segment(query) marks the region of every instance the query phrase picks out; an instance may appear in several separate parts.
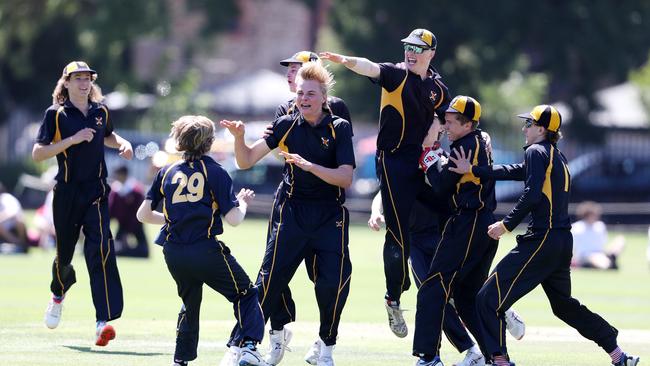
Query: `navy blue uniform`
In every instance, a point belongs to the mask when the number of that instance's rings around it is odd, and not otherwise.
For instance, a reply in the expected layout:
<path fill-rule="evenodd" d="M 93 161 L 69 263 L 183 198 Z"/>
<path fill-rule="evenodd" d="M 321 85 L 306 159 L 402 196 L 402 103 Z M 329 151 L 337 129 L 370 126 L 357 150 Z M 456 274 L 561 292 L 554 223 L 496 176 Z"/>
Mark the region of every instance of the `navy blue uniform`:
<path fill-rule="evenodd" d="M 224 232 L 221 217 L 239 204 L 232 190 L 232 180 L 224 169 L 210 157 L 204 156 L 200 160 L 187 162 L 182 160 L 160 170 L 154 180 L 146 198 L 150 200 L 152 211 L 161 201 L 166 222 L 161 231 L 160 237 L 164 239 L 163 250 L 168 269 L 176 282 L 178 294 L 182 299 L 184 306 L 178 317 L 175 359 L 187 361 L 195 359 L 199 336 L 199 316 L 202 297 L 202 288 L 204 283 L 227 298 L 233 305 L 234 314 L 237 321 L 232 341 L 239 346 L 245 340 L 262 341 L 264 327 L 264 319 L 258 304 L 258 293 L 246 273 L 231 254 L 229 248 L 216 237 Z"/>
<path fill-rule="evenodd" d="M 522 297 L 541 284 L 549 300 L 554 314 L 585 337 L 594 341 L 608 353 L 616 349 L 616 338 L 618 331 L 598 315 L 590 311 L 577 300 L 571 297 L 570 265 L 573 240 L 570 230 L 570 221 L 568 210 L 571 180 L 566 159 L 556 145 L 545 141 L 528 146 L 525 151 L 525 162 L 520 164 L 486 167 L 472 167 L 472 172 L 479 177 L 525 181 L 525 189 L 514 209 L 503 220 L 504 227 L 510 232 L 530 213 L 531 219 L 526 234 L 516 236 L 517 246 L 500 261 L 477 296 L 477 304 L 486 347 L 490 355 L 498 354 L 507 355 L 505 335 L 504 311 Z"/>
<path fill-rule="evenodd" d="M 419 288 L 426 277 L 436 248 L 440 240 L 440 216 L 446 217 L 446 214 L 442 215 L 435 211 L 431 205 L 421 203 L 417 200 L 411 213 L 410 224 L 410 228 L 411 250 L 410 257 L 412 273 L 414 277 L 416 287 Z M 463 324 L 457 316 L 451 316 L 448 314 L 455 314 L 456 310 L 451 304 L 447 304 L 443 327 L 445 334 L 452 345 L 461 353 L 470 348 L 473 344 Z M 442 208 L 443 212 L 446 210 Z"/>
<path fill-rule="evenodd" d="M 289 286 L 281 295 L 281 301 L 275 309 L 270 310 L 269 318 L 270 316 L 271 329 L 278 330 L 282 329 L 288 323 L 295 321 L 296 317 L 296 308 Z M 352 124 L 348 107 L 342 99 L 330 95 L 327 100 L 333 115 L 342 118 L 350 123 L 351 134 L 353 135 Z M 299 112 L 295 105 L 295 98 L 293 98 L 278 106 L 275 113 L 275 119 L 288 115 L 298 116 Z M 309 279 L 314 283 L 315 269 L 315 258 L 313 254 L 306 254 L 305 265 Z M 269 221 L 269 231 L 271 226 L 271 221 Z M 282 183 L 277 190 L 281 189 Z M 270 216 L 273 217 L 273 210 Z"/>
<path fill-rule="evenodd" d="M 116 261 L 107 200 L 110 189 L 106 182 L 106 164 L 104 158 L 104 138 L 114 133 L 108 110 L 103 104 L 90 102 L 86 117 L 68 100 L 62 105 L 56 104 L 47 109 L 40 128 L 36 142 L 43 145 L 55 143 L 72 136 L 84 128 L 93 128 L 95 132 L 92 140 L 71 146 L 56 156 L 59 169 L 56 178 L 53 200 L 53 217 L 56 234 L 56 257 L 53 264 L 51 290 L 54 295 L 63 296 L 76 281 L 76 275 L 71 262 L 82 227 L 85 236 L 84 255 L 89 273 L 92 297 L 98 321 L 107 321 L 120 318 L 123 307 L 123 299 L 122 288 Z"/>
<path fill-rule="evenodd" d="M 351 131 L 353 136 L 352 122 L 349 110 L 347 106 L 344 101 L 340 98 L 333 96 L 328 96 L 327 101 L 329 107 L 332 113 L 332 115 L 337 116 L 347 121 L 350 125 Z M 299 112 L 295 105 L 295 98 L 293 98 L 278 106 L 275 113 L 274 118 L 277 119 L 286 115 L 297 114 Z"/>
<path fill-rule="evenodd" d="M 437 195 L 443 197 L 449 197 L 449 205 L 454 211 L 443 227 L 441 239 L 426 277 L 418 291 L 416 321 L 413 349 L 414 354 L 437 355 L 440 347 L 443 319 L 449 316 L 460 316 L 480 345 L 482 344 L 479 321 L 475 306 L 475 297 L 488 274 L 489 268 L 495 255 L 498 243 L 487 235 L 487 227 L 494 222 L 493 213 L 495 203 L 494 194 L 494 180 L 479 178 L 470 173 L 462 175 L 448 171 L 448 165 L 440 172 L 434 167 L 427 170 L 427 177 Z M 480 130 L 474 130 L 451 144 L 451 150 L 462 148 L 466 151 L 472 151 L 471 161 L 473 165 L 488 166 L 491 162 Z M 453 297 L 458 314 L 450 314 L 446 311 L 449 300 Z"/>
<path fill-rule="evenodd" d="M 449 101 L 448 92 L 439 75 L 432 69 L 424 80 L 418 75 L 408 71 L 403 64 L 381 63 L 380 68 L 380 77 L 373 81 L 379 84 L 382 88 L 379 129 L 377 144 L 376 169 L 379 180 L 386 224 L 386 231 L 383 253 L 387 295 L 391 300 L 399 301 L 402 292 L 408 290 L 410 283 L 407 260 L 410 254 L 410 241 L 408 233 L 408 222 L 412 207 L 418 195 L 424 187 L 424 176 L 418 165 L 424 139 L 436 113 L 443 118 Z"/>
<path fill-rule="evenodd" d="M 267 319 L 276 307 L 283 304 L 281 296 L 286 289 L 297 268 L 304 259 L 314 253 L 310 274 L 315 283 L 315 291 L 320 313 L 320 326 L 319 335 L 326 345 L 335 344 L 341 314 L 349 291 L 351 268 L 348 247 L 349 212 L 343 205 L 345 201 L 344 189 L 327 183 L 316 176 L 290 164 L 285 164 L 282 181 L 275 198 L 269 228 L 266 251 L 257 281 L 260 292 L 260 303 Z M 273 134 L 265 138 L 270 150 L 278 147 L 283 151 L 298 154 L 310 162 L 329 168 L 336 168 L 342 165 L 355 166 L 350 124 L 343 119 L 326 114 L 317 126 L 312 126 L 298 114 L 280 117 L 273 124 Z"/>

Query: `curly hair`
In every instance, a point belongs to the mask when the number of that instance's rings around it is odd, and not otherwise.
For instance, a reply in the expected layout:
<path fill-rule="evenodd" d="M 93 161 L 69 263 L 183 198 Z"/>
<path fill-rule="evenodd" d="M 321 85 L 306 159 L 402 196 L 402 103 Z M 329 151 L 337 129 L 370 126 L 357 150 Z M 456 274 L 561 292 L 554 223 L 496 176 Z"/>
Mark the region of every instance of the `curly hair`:
<path fill-rule="evenodd" d="M 213 121 L 204 116 L 190 115 L 185 115 L 172 123 L 172 127 L 170 135 L 176 142 L 176 150 L 183 153 L 183 159 L 186 161 L 192 161 L 197 160 L 209 151 L 214 140 L 214 128 Z"/>
<path fill-rule="evenodd" d="M 51 103 L 62 105 L 69 99 L 69 93 L 67 89 L 64 84 L 65 82 L 70 80 L 70 76 L 74 74 L 67 75 L 69 76 L 62 75 L 58 81 L 56 85 L 52 94 L 53 99 Z M 89 94 L 89 100 L 92 102 L 98 103 L 102 101 L 104 97 L 99 86 L 95 84 L 97 78 L 97 74 L 91 74 L 91 90 Z"/>

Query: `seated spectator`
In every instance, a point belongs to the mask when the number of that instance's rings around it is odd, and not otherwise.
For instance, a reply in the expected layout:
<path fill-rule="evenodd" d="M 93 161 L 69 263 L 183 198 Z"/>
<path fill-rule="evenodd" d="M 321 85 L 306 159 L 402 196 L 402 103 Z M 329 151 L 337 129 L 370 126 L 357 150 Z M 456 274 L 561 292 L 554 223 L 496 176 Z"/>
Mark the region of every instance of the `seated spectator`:
<path fill-rule="evenodd" d="M 109 197 L 109 210 L 111 217 L 116 219 L 118 223 L 118 228 L 115 237 L 115 244 L 116 255 L 145 258 L 149 256 L 149 252 L 147 240 L 142 223 L 136 219 L 136 213 L 140 205 L 144 199 L 144 186 L 134 178 L 130 177 L 127 166 L 122 166 L 113 171 L 114 181 L 111 185 L 111 191 Z"/>
<path fill-rule="evenodd" d="M 0 253 L 27 253 L 28 247 L 27 238 L 22 206 L 18 200 L 12 195 L 6 192 L 4 187 L 0 182 Z"/>
<path fill-rule="evenodd" d="M 602 209 L 598 203 L 590 201 L 586 201 L 579 204 L 576 210 L 576 214 L 580 221 L 573 223 L 571 231 L 574 239 L 573 246 L 573 265 L 576 267 L 600 269 L 602 270 L 611 269 L 618 269 L 617 258 L 624 248 L 625 240 L 622 235 L 617 235 L 610 245 L 607 245 L 608 239 L 608 235 L 606 226 L 604 222 L 600 220 Z"/>
<path fill-rule="evenodd" d="M 52 206 L 53 198 L 53 191 L 49 191 L 42 206 L 39 207 L 35 212 L 33 221 L 37 231 L 36 235 L 38 242 L 38 246 L 44 249 L 54 249 L 56 246 L 56 235 L 54 226 Z"/>

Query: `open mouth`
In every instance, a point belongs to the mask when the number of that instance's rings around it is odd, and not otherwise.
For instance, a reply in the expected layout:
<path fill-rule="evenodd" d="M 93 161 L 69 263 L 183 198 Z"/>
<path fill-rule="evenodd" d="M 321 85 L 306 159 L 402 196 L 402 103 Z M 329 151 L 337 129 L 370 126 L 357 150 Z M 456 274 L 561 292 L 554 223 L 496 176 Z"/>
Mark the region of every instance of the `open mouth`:
<path fill-rule="evenodd" d="M 407 56 L 406 58 L 407 64 L 411 65 L 415 65 L 417 62 L 417 58 L 412 56 Z"/>

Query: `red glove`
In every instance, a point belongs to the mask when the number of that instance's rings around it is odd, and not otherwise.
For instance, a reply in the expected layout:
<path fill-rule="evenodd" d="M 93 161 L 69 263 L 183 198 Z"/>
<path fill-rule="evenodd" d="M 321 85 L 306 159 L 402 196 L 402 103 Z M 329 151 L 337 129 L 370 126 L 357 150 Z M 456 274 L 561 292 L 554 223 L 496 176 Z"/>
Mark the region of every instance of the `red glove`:
<path fill-rule="evenodd" d="M 436 141 L 432 147 L 425 147 L 423 150 L 419 160 L 419 165 L 420 169 L 426 172 L 429 168 L 437 163 L 441 156 L 444 156 L 444 151 L 440 148 L 440 144 Z"/>

